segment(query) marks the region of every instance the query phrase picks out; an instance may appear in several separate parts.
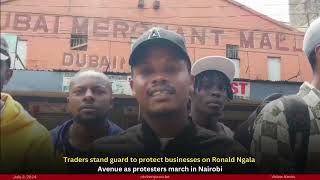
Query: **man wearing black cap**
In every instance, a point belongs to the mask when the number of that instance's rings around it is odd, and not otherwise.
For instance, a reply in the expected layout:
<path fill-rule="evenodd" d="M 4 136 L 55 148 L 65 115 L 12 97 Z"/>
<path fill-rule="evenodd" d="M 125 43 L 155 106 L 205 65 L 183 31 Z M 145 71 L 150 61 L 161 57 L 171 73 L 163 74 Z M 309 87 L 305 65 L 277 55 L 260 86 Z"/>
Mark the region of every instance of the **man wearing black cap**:
<path fill-rule="evenodd" d="M 131 86 L 133 94 L 137 99 L 140 106 L 143 119 L 142 123 L 127 130 L 118 137 L 105 137 L 97 140 L 93 146 L 94 152 L 102 156 L 141 157 L 156 158 L 157 162 L 125 164 L 122 165 L 141 166 L 170 166 L 201 165 L 201 157 L 248 157 L 245 149 L 238 143 L 224 136 L 218 136 L 213 132 L 196 125 L 188 117 L 187 105 L 190 93 L 193 89 L 193 78 L 190 73 L 191 69 L 191 63 L 185 47 L 184 39 L 179 35 L 171 31 L 160 28 L 152 28 L 141 36 L 134 45 L 129 61 L 131 66 L 132 76 Z M 239 163 L 228 163 L 222 164 L 225 172 L 243 171 L 250 163 L 243 164 Z M 210 165 L 213 165 L 217 162 L 211 162 Z M 167 157 L 171 161 L 165 161 Z"/>
<path fill-rule="evenodd" d="M 254 127 L 253 140 L 251 144 L 251 152 L 256 157 L 258 166 L 266 172 L 272 172 L 281 173 L 286 172 L 295 173 L 299 172 L 320 173 L 320 65 L 320 18 L 313 21 L 305 34 L 304 38 L 303 49 L 309 61 L 313 71 L 313 79 L 311 83 L 304 82 L 296 96 L 295 101 L 289 101 L 283 98 L 273 101 L 266 105 L 258 116 Z"/>
<path fill-rule="evenodd" d="M 213 131 L 220 135 L 224 135 L 230 138 L 233 138 L 233 133 L 231 129 L 220 122 L 223 118 L 224 114 L 223 110 L 226 101 L 233 99 L 233 93 L 231 89 L 231 84 L 233 80 L 235 72 L 235 67 L 233 62 L 229 59 L 225 57 L 219 56 L 209 56 L 200 59 L 192 66 L 191 73 L 195 78 L 194 91 L 191 95 L 191 112 L 192 120 L 201 126 L 205 128 Z"/>
<path fill-rule="evenodd" d="M 227 138 L 218 136 L 213 132 L 200 127 L 196 125 L 188 118 L 187 105 L 190 93 L 193 89 L 193 79 L 190 73 L 191 69 L 191 63 L 186 50 L 184 39 L 179 35 L 173 32 L 158 27 L 150 29 L 146 32 L 135 42 L 129 61 L 131 66 L 132 74 L 131 88 L 134 96 L 136 97 L 141 109 L 142 116 L 144 120 L 142 123 L 127 130 L 121 135 L 117 137 L 106 137 L 99 140 L 94 144 L 94 151 L 106 154 L 114 154 L 161 156 L 194 156 L 209 155 L 226 156 L 238 154 L 245 154 L 244 148 L 237 143 Z"/>

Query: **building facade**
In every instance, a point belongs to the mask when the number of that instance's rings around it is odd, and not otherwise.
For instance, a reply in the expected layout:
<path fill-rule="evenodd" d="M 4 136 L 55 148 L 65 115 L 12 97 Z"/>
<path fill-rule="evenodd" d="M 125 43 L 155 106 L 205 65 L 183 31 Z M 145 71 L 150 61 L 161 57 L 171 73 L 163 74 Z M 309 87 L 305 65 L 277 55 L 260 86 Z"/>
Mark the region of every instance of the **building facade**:
<path fill-rule="evenodd" d="M 301 50 L 303 34 L 295 29 L 280 23 L 231 0 L 187 0 L 183 3 L 179 0 L 119 0 L 115 1 L 111 0 L 74 1 L 70 0 L 57 1 L 53 0 L 32 0 L 28 1 L 12 0 L 1 3 L 1 33 L 16 34 L 19 40 L 25 42 L 27 47 L 26 57 L 23 63 L 26 68 L 32 70 L 55 70 L 64 71 L 77 70 L 87 67 L 95 68 L 108 73 L 129 73 L 128 58 L 132 43 L 142 32 L 154 26 L 161 26 L 179 33 L 185 37 L 192 61 L 207 55 L 221 55 L 230 57 L 234 60 L 239 70 L 237 76 L 242 79 L 261 80 L 288 80 L 297 81 L 310 80 L 312 75 L 311 70 L 305 57 Z M 155 7 L 157 1 L 159 7 Z"/>
<path fill-rule="evenodd" d="M 55 110 L 54 97 L 60 99 L 62 104 L 68 90 L 68 81 L 74 72 L 84 68 L 94 68 L 107 74 L 113 82 L 113 91 L 117 97 L 120 108 L 116 119 L 124 123 L 123 128 L 140 121 L 138 105 L 132 97 L 128 81 L 130 77 L 130 71 L 128 60 L 132 44 L 143 32 L 154 26 L 159 26 L 176 32 L 184 36 L 187 43 L 188 52 L 193 62 L 202 57 L 210 55 L 217 55 L 226 56 L 232 59 L 236 66 L 236 81 L 231 86 L 237 98 L 228 105 L 225 118 L 231 122 L 244 120 L 263 98 L 254 99 L 253 94 L 259 94 L 265 88 L 255 85 L 270 83 L 271 90 L 267 93 L 277 92 L 292 93 L 297 92 L 296 85 L 293 91 L 286 92 L 285 89 L 291 88 L 292 83 L 297 85 L 312 79 L 312 71 L 308 62 L 302 51 L 302 44 L 304 33 L 270 18 L 244 6 L 232 0 L 184 0 L 182 4 L 180 0 L 93 0 L 89 1 L 85 0 L 31 0 L 27 1 L 17 0 L 3 0 L 1 4 L 1 25 L 0 29 L 11 45 L 12 56 L 15 60 L 12 69 L 26 69 L 28 74 L 40 71 L 48 75 L 38 77 L 43 78 L 49 76 L 55 79 L 48 85 L 48 79 L 36 81 L 40 86 L 30 86 L 23 78 L 27 76 L 16 76 L 12 83 L 20 82 L 20 88 L 10 84 L 6 89 L 25 102 L 25 106 L 32 106 L 35 97 L 39 103 L 47 97 Z M 42 112 L 36 107 L 34 112 Z M 49 121 L 44 117 L 42 121 Z M 267 96 L 266 92 L 260 95 Z M 52 87 L 47 89 L 42 87 Z"/>

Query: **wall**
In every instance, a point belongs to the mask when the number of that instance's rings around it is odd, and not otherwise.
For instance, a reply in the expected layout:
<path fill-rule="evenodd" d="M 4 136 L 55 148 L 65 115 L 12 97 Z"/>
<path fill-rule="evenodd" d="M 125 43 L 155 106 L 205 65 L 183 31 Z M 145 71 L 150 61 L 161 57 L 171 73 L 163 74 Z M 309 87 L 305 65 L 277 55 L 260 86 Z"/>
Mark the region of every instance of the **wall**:
<path fill-rule="evenodd" d="M 311 80 L 312 74 L 307 60 L 301 50 L 303 37 L 303 33 L 264 16 L 230 0 L 185 0 L 183 4 L 178 0 L 161 0 L 160 8 L 156 10 L 152 8 L 153 0 L 145 0 L 144 8 L 137 8 L 138 0 L 104 0 L 80 1 L 64 0 L 59 1 L 51 0 L 31 0 L 27 1 L 15 0 L 1 5 L 1 32 L 18 34 L 20 38 L 27 41 L 28 48 L 27 57 L 27 68 L 33 70 L 78 70 L 82 68 L 91 67 L 104 71 L 116 73 L 129 73 L 128 58 L 131 48 L 131 41 L 147 29 L 153 26 L 161 26 L 182 34 L 186 40 L 190 56 L 193 61 L 201 57 L 209 55 L 226 55 L 226 44 L 240 45 L 240 77 L 244 79 L 268 79 L 267 57 L 281 57 L 281 80 L 300 81 Z M 72 34 L 88 34 L 88 47 L 87 51 L 70 50 L 70 38 Z"/>

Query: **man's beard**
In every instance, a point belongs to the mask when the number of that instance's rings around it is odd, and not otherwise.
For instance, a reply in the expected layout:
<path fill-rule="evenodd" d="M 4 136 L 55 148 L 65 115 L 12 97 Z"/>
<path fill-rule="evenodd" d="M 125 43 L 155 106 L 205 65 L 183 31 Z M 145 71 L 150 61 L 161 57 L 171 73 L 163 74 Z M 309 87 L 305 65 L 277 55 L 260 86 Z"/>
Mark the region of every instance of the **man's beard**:
<path fill-rule="evenodd" d="M 175 114 L 177 112 L 175 111 L 167 111 L 165 112 L 154 112 L 150 113 L 151 116 L 164 117 L 169 117 Z"/>
<path fill-rule="evenodd" d="M 79 116 L 74 118 L 74 121 L 82 125 L 89 126 L 97 124 L 100 124 L 106 120 L 107 116 L 106 114 L 105 116 L 101 117 L 102 116 L 98 116 L 95 118 L 83 118 L 79 117 Z"/>
<path fill-rule="evenodd" d="M 151 112 L 147 113 L 150 118 L 153 119 L 160 119 L 164 121 L 169 120 L 170 120 L 171 122 L 172 118 L 176 118 L 178 113 L 180 112 L 177 110 L 170 110 L 172 111 L 158 112 Z M 186 117 L 188 114 L 186 109 L 186 111 Z"/>

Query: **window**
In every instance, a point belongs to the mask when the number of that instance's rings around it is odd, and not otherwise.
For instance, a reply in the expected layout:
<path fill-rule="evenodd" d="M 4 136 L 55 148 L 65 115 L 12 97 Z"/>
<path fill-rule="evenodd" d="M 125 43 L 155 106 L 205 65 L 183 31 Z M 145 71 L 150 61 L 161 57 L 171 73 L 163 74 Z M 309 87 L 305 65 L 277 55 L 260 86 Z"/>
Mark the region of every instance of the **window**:
<path fill-rule="evenodd" d="M 233 45 L 227 44 L 226 47 L 226 57 L 232 59 L 240 59 L 239 56 L 239 46 L 237 45 Z"/>
<path fill-rule="evenodd" d="M 18 40 L 17 43 L 16 59 L 14 65 L 16 66 L 13 68 L 18 69 L 26 69 L 25 66 L 26 68 L 27 54 L 27 41 L 23 40 Z"/>
<path fill-rule="evenodd" d="M 280 58 L 274 57 L 269 57 L 268 60 L 268 79 L 272 81 L 280 81 L 281 79 L 281 69 Z"/>
<path fill-rule="evenodd" d="M 72 50 L 77 50 L 86 51 L 87 49 L 87 47 L 88 35 L 75 34 L 71 34 L 70 46 Z"/>
<path fill-rule="evenodd" d="M 139 8 L 143 8 L 144 6 L 144 0 L 139 0 L 138 2 L 138 6 Z"/>
<path fill-rule="evenodd" d="M 233 78 L 240 78 L 240 65 L 239 50 L 239 46 L 237 45 L 233 45 L 227 44 L 226 47 L 226 57 L 232 60 L 235 66 L 235 77 Z"/>
<path fill-rule="evenodd" d="M 234 78 L 240 78 L 240 60 L 238 59 L 231 59 L 233 62 L 235 66 L 235 74 Z"/>

